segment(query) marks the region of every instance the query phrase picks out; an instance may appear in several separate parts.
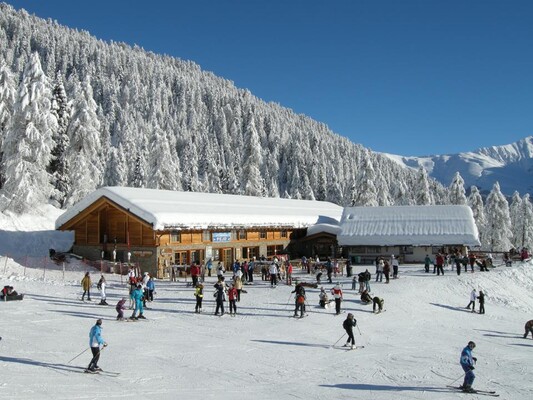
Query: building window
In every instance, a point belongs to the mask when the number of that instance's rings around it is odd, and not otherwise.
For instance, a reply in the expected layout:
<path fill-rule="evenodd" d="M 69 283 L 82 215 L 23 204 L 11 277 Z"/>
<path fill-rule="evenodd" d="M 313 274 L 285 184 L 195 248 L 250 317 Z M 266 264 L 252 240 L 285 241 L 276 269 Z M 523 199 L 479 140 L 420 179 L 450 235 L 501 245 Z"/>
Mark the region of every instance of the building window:
<path fill-rule="evenodd" d="M 240 230 L 239 231 L 239 235 L 238 239 L 241 240 L 245 240 L 247 239 L 246 230 L 242 229 Z"/>
<path fill-rule="evenodd" d="M 288 232 L 287 234 L 287 230 L 282 230 L 281 233 L 281 238 L 287 238 Z"/>
<path fill-rule="evenodd" d="M 220 261 L 220 250 L 218 249 L 213 249 L 212 252 L 213 257 L 213 261 Z"/>
<path fill-rule="evenodd" d="M 178 231 L 172 231 L 171 234 L 171 239 L 170 237 L 171 242 L 181 242 L 181 233 Z"/>
<path fill-rule="evenodd" d="M 211 232 L 208 230 L 204 230 L 202 234 L 202 240 L 205 242 L 210 242 L 211 240 Z"/>
<path fill-rule="evenodd" d="M 266 239 L 267 237 L 267 232 L 265 231 L 260 231 L 260 239 Z"/>
<path fill-rule="evenodd" d="M 283 252 L 284 248 L 284 246 L 282 245 L 274 245 L 270 246 L 267 246 L 267 257 L 273 257 Z"/>

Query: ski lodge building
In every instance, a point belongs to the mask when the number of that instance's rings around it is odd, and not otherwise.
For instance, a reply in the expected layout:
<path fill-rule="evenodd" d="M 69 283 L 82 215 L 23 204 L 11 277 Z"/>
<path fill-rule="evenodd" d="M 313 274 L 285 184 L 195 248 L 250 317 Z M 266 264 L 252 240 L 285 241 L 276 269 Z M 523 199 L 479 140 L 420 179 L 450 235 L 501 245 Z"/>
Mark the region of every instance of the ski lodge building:
<path fill-rule="evenodd" d="M 480 246 L 478 231 L 470 207 L 463 205 L 430 205 L 426 206 L 354 207 L 348 207 L 344 209 L 337 236 L 338 245 L 343 247 L 343 254 L 348 257 L 356 264 L 373 264 L 376 257 L 381 256 L 390 257 L 393 253 L 401 262 L 414 263 L 423 262 L 427 254 L 431 257 L 439 252 L 450 252 L 454 249 L 458 249 L 465 255 L 468 247 Z"/>
<path fill-rule="evenodd" d="M 73 252 L 91 261 L 131 262 L 159 277 L 165 277 L 169 266 L 182 266 L 210 261 L 216 266 L 220 261 L 227 270 L 234 261 L 264 257 L 269 259 L 285 254 L 292 258 L 319 256 L 323 260 L 327 257 L 345 257 L 355 264 L 373 264 L 376 257 L 395 255 L 403 262 L 422 262 L 427 254 L 433 255 L 440 251 L 456 248 L 465 253 L 465 247 L 479 246 L 478 234 L 471 210 L 468 206 L 422 206 L 354 207 L 343 208 L 330 202 L 191 192 L 184 192 L 126 187 L 103 187 L 90 194 L 60 216 L 56 222 L 56 229 L 74 232 Z"/>
<path fill-rule="evenodd" d="M 68 210 L 56 220 L 56 229 L 64 231 L 74 231 L 73 252 L 90 260 L 106 260 L 138 263 L 143 270 L 162 278 L 169 265 L 188 265 L 212 260 L 215 268 L 219 261 L 228 269 L 235 259 L 241 260 L 264 256 L 269 258 L 290 252 L 290 245 L 306 234 L 306 229 L 324 220 L 339 221 L 344 208 L 329 202 L 270 198 L 222 194 L 171 191 L 128 187 L 103 187 L 90 194 Z M 328 256 L 333 243 L 329 243 L 325 247 L 329 253 L 319 255 Z"/>

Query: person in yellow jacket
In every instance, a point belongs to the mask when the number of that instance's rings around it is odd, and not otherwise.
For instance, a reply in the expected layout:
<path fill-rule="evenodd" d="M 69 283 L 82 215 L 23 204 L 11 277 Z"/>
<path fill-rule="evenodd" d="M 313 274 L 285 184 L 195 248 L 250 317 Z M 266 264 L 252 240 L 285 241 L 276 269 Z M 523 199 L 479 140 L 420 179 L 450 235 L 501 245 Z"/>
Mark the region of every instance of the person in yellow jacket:
<path fill-rule="evenodd" d="M 202 311 L 203 287 L 204 288 L 203 284 L 199 282 L 196 286 L 195 290 L 196 304 L 195 309 L 195 313 L 201 313 Z"/>
<path fill-rule="evenodd" d="M 86 293 L 89 301 L 91 301 L 90 293 L 90 289 L 92 285 L 92 283 L 89 272 L 86 272 L 84 277 L 81 281 L 81 285 L 84 292 L 83 293 L 81 300 L 84 301 L 85 295 Z"/>

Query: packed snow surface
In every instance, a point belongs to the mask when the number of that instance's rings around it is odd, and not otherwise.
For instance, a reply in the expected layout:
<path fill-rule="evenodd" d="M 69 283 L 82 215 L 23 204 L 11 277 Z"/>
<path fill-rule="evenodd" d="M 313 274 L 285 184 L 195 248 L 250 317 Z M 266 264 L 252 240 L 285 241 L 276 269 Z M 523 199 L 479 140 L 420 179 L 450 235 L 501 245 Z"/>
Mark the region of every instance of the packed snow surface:
<path fill-rule="evenodd" d="M 341 275 L 333 279 L 343 285 L 344 294 L 343 311 L 354 313 L 357 320 L 356 344 L 365 348 L 351 351 L 332 345 L 345 343 L 342 323 L 347 314 L 334 315 L 334 308 L 318 309 L 318 289 L 307 288 L 308 316 L 302 319 L 293 319 L 294 288 L 281 283 L 276 289 L 256 276 L 255 284 L 246 286 L 236 316 L 214 317 L 213 277 L 207 277 L 203 314 L 195 314 L 193 290 L 181 277 L 179 282 L 157 281 L 155 300 L 145 312 L 147 320 L 135 322 L 116 322 L 114 304 L 128 293 L 124 278 L 108 274 L 108 307 L 80 301 L 80 281 L 86 269 L 91 271 L 94 283 L 98 280 L 98 272 L 73 259 L 63 267 L 47 260 L 48 242 L 56 214 L 47 220 L 35 216 L 31 219 L 40 232 L 34 232 L 21 243 L 12 218 L 0 218 L 4 235 L 0 244 L 0 284 L 13 286 L 26 296 L 23 301 L 1 302 L 0 347 L 0 397 L 8 399 L 228 399 L 361 399 L 376 400 L 409 399 L 484 399 L 481 395 L 463 394 L 447 388 L 447 384 L 460 384 L 464 375 L 458 363 L 460 352 L 470 339 L 477 343 L 474 354 L 477 358 L 475 388 L 498 391 L 502 400 L 533 399 L 533 339 L 523 339 L 524 323 L 533 318 L 533 264 L 516 262 L 512 267 L 499 266 L 487 272 L 463 273 L 459 276 L 448 267 L 443 277 L 424 273 L 422 265 L 400 265 L 400 278 L 388 284 L 371 281 L 371 292 L 385 299 L 385 313 L 373 314 L 371 305 L 362 305 L 356 290 L 351 290 L 351 279 Z M 88 333 L 97 318 L 103 318 L 103 336 L 109 345 L 103 350 L 99 364 L 106 371 L 119 372 L 118 376 L 84 374 L 81 370 L 89 364 Z M 473 287 L 486 293 L 486 315 L 474 314 L 465 309 Z M 295 276 L 302 281 L 314 282 L 314 277 L 296 268 Z M 355 273 L 368 269 L 374 273 L 374 266 L 356 266 Z M 43 253 L 29 257 L 24 254 L 32 248 Z M 6 257 L 6 248 L 19 250 Z M 93 300 L 99 300 L 98 292 L 93 288 Z M 328 291 L 333 284 L 322 283 Z"/>

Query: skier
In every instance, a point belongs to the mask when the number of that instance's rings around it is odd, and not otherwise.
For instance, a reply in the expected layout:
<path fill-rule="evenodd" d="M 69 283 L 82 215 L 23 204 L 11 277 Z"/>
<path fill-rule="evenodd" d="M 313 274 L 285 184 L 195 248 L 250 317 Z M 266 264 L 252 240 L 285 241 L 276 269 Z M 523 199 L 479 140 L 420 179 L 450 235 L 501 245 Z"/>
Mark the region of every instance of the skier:
<path fill-rule="evenodd" d="M 135 307 L 132 316 L 129 318 L 134 320 L 141 319 L 146 319 L 143 314 L 143 304 L 144 294 L 143 290 L 142 285 L 140 282 L 132 293 L 132 297 L 134 301 Z M 137 316 L 137 311 L 139 311 L 139 313 Z"/>
<path fill-rule="evenodd" d="M 107 346 L 107 344 L 104 340 L 101 335 L 102 327 L 102 319 L 98 319 L 95 324 L 91 329 L 89 334 L 90 344 L 91 351 L 93 356 L 85 372 L 94 372 L 101 371 L 101 368 L 98 367 L 98 363 L 101 351 L 101 345 L 102 348 Z"/>
<path fill-rule="evenodd" d="M 149 276 L 149 279 L 146 285 L 147 300 L 150 302 L 154 301 L 153 300 L 153 296 L 155 291 L 155 283 L 152 276 Z"/>
<path fill-rule="evenodd" d="M 525 329 L 524 338 L 528 338 L 527 337 L 530 332 L 532 335 L 532 340 L 533 338 L 533 320 L 529 320 L 525 325 Z"/>
<path fill-rule="evenodd" d="M 381 258 L 379 258 L 376 265 L 376 282 L 382 282 L 383 276 L 384 264 L 384 260 Z"/>
<path fill-rule="evenodd" d="M 203 290 L 204 287 L 202 283 L 198 283 L 195 289 L 195 294 L 194 294 L 196 298 L 195 313 L 201 313 L 202 311 Z"/>
<path fill-rule="evenodd" d="M 376 307 L 378 307 L 378 313 L 382 312 L 383 309 L 384 299 L 380 298 L 377 296 L 376 296 L 372 299 L 373 303 L 373 312 L 376 313 Z"/>
<path fill-rule="evenodd" d="M 429 273 L 429 269 L 431 262 L 431 257 L 430 259 L 429 255 L 426 255 L 424 262 L 424 266 L 426 274 L 427 273 Z"/>
<path fill-rule="evenodd" d="M 341 303 L 343 299 L 343 295 L 342 290 L 339 283 L 337 283 L 334 288 L 331 289 L 331 293 L 334 297 L 335 303 L 336 315 L 339 315 L 341 311 Z"/>
<path fill-rule="evenodd" d="M 332 283 L 332 282 L 333 265 L 331 260 L 328 256 L 326 263 L 326 270 L 328 279 L 328 283 Z"/>
<path fill-rule="evenodd" d="M 219 310 L 222 317 L 224 314 L 224 305 L 225 297 L 226 285 L 224 281 L 224 277 L 222 276 L 220 281 L 214 285 L 214 286 L 216 290 L 214 294 L 214 297 L 216 297 L 216 307 L 214 316 L 215 315 L 219 315 Z"/>
<path fill-rule="evenodd" d="M 442 254 L 440 253 L 439 252 L 436 256 L 435 261 L 434 273 L 435 273 L 435 269 L 438 276 L 442 274 L 443 276 L 444 274 L 443 266 L 444 264 L 444 258 Z"/>
<path fill-rule="evenodd" d="M 472 306 L 472 311 L 470 312 L 474 313 L 475 311 L 475 303 L 477 296 L 476 290 L 474 289 L 473 289 L 470 295 L 470 303 L 464 308 L 470 309 L 470 306 Z"/>
<path fill-rule="evenodd" d="M 236 307 L 236 301 L 238 296 L 238 292 L 234 285 L 230 283 L 229 287 L 228 292 L 230 315 L 236 315 L 237 308 Z"/>
<path fill-rule="evenodd" d="M 461 273 L 461 258 L 462 260 L 461 254 L 457 251 L 454 256 L 455 258 L 455 262 L 457 275 L 460 275 Z"/>
<path fill-rule="evenodd" d="M 274 262 L 269 266 L 269 270 L 271 287 L 276 287 L 277 285 L 277 280 L 278 268 L 276 263 Z"/>
<path fill-rule="evenodd" d="M 322 287 L 321 287 L 319 295 L 319 303 L 320 307 L 324 308 L 328 308 L 327 307 L 329 303 L 329 300 L 324 288 Z"/>
<path fill-rule="evenodd" d="M 460 363 L 465 373 L 464 381 L 461 387 L 462 391 L 467 392 L 474 392 L 474 389 L 472 387 L 475 377 L 474 371 L 474 365 L 477 360 L 476 358 L 472 356 L 472 351 L 476 346 L 474 342 L 470 341 L 466 347 L 462 350 L 461 354 Z"/>
<path fill-rule="evenodd" d="M 320 285 L 321 283 L 321 277 L 323 273 L 322 272 L 319 267 L 318 269 L 317 267 L 316 272 L 316 279 L 317 285 Z"/>
<path fill-rule="evenodd" d="M 106 301 L 106 294 L 105 290 L 106 286 L 106 281 L 104 275 L 102 274 L 97 284 L 97 288 L 100 292 L 101 300 L 99 304 L 102 305 L 108 305 L 108 303 Z"/>
<path fill-rule="evenodd" d="M 367 304 L 373 301 L 372 297 L 370 295 L 367 290 L 364 290 L 360 297 L 361 301 L 363 304 Z"/>
<path fill-rule="evenodd" d="M 241 298 L 241 294 L 243 285 L 242 279 L 237 274 L 234 279 L 234 286 L 237 292 L 237 294 L 236 298 L 237 302 L 240 302 Z"/>
<path fill-rule="evenodd" d="M 399 262 L 398 258 L 395 257 L 394 254 L 391 257 L 391 264 L 393 268 L 393 279 L 397 279 L 398 277 Z"/>
<path fill-rule="evenodd" d="M 364 278 L 365 288 L 369 293 L 371 290 L 370 286 L 371 274 L 368 270 L 367 268 L 364 273 L 365 278 Z"/>
<path fill-rule="evenodd" d="M 286 281 L 287 285 L 292 286 L 292 281 L 293 267 L 289 260 L 288 262 L 287 270 Z"/>
<path fill-rule="evenodd" d="M 479 301 L 479 314 L 485 314 L 484 301 L 484 294 L 482 290 L 480 290 L 478 295 L 477 298 Z"/>
<path fill-rule="evenodd" d="M 385 283 L 387 284 L 389 283 L 390 275 L 390 265 L 388 261 L 389 260 L 384 260 L 383 273 L 385 277 L 386 281 Z"/>
<path fill-rule="evenodd" d="M 357 322 L 352 313 L 348 313 L 346 320 L 343 323 L 343 327 L 347 333 L 348 337 L 346 344 L 343 346 L 347 347 L 351 347 L 351 349 L 355 349 L 355 341 L 353 331 L 353 327 L 355 327 Z"/>
<path fill-rule="evenodd" d="M 84 277 L 81 281 L 81 285 L 84 292 L 83 293 L 81 300 L 84 301 L 85 294 L 87 294 L 88 301 L 91 301 L 90 293 L 90 289 L 92 285 L 92 283 L 89 272 L 86 272 Z"/>
<path fill-rule="evenodd" d="M 126 304 L 126 299 L 124 296 L 122 299 L 118 301 L 115 307 L 115 311 L 116 310 L 118 314 L 116 318 L 116 320 L 123 321 L 124 319 L 124 312 L 122 312 L 126 309 L 125 302 Z"/>
<path fill-rule="evenodd" d="M 301 283 L 298 283 L 295 288 L 291 293 L 296 293 L 295 296 L 295 306 L 294 317 L 298 317 L 298 311 L 300 311 L 300 317 L 301 319 L 304 315 L 305 311 L 305 302 L 306 298 L 305 293 L 305 289 Z"/>

